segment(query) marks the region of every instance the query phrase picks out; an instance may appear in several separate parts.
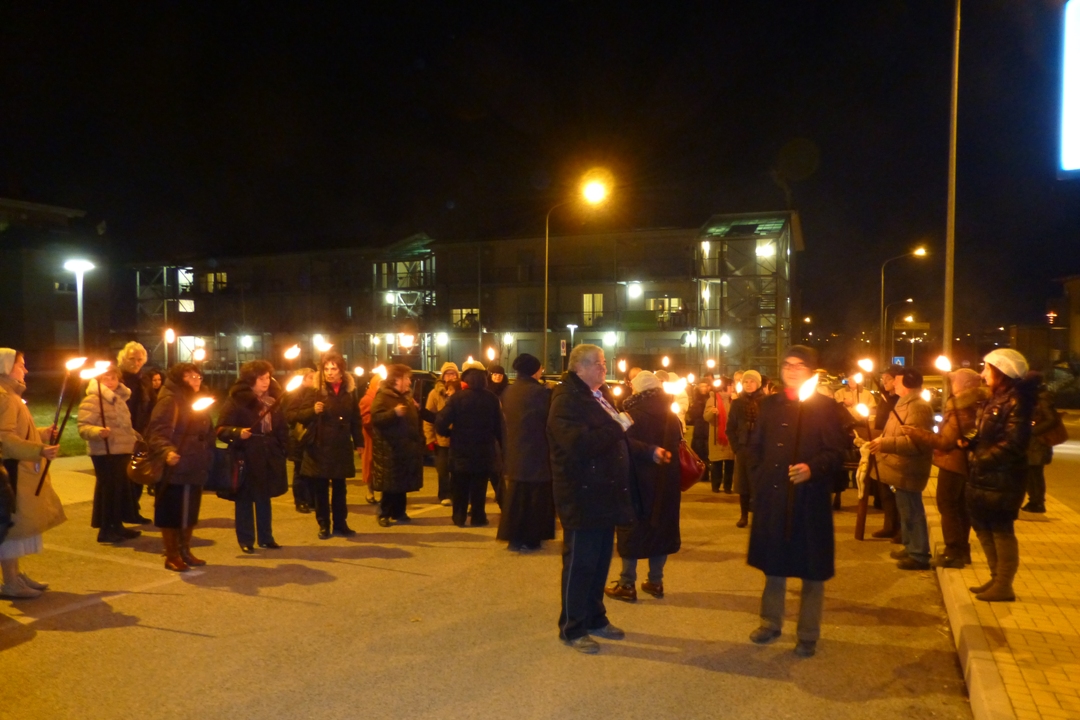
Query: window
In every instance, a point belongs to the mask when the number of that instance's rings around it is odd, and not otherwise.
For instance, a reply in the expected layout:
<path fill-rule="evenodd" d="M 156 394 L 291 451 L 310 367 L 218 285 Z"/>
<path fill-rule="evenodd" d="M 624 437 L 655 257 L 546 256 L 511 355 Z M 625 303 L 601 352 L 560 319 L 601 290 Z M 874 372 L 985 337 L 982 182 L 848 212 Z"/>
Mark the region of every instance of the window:
<path fill-rule="evenodd" d="M 475 308 L 459 308 L 451 310 L 451 318 L 452 324 L 455 328 L 466 329 L 475 329 L 479 324 L 479 309 Z"/>
<path fill-rule="evenodd" d="M 54 282 L 54 291 L 57 293 L 67 294 L 77 292 L 76 283 L 70 282 Z"/>
<path fill-rule="evenodd" d="M 223 290 L 227 287 L 227 273 L 223 272 L 218 272 L 214 273 L 206 273 L 202 276 L 201 291 L 207 293 L 212 293 Z"/>
<path fill-rule="evenodd" d="M 188 299 L 181 299 L 177 301 L 178 305 L 178 311 L 182 313 L 193 313 L 195 310 L 195 301 Z"/>
<path fill-rule="evenodd" d="M 591 327 L 594 323 L 602 318 L 603 310 L 603 293 L 587 293 L 583 295 L 583 319 L 585 327 Z"/>
<path fill-rule="evenodd" d="M 185 292 L 189 290 L 194 283 L 194 272 L 189 268 L 181 268 L 177 270 L 177 279 L 180 292 Z"/>
<path fill-rule="evenodd" d="M 351 321 L 353 317 L 353 309 L 351 305 L 350 306 L 346 306 L 345 311 L 346 318 Z"/>

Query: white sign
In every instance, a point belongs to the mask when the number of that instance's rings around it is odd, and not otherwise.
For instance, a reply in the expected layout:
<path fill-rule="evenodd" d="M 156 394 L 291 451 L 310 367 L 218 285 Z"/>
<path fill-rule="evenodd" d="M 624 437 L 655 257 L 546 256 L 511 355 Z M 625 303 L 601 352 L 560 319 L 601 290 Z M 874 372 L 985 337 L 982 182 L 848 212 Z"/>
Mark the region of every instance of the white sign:
<path fill-rule="evenodd" d="M 567 342 L 564 338 L 563 340 L 560 340 L 561 351 L 561 355 L 565 356 L 567 353 Z"/>

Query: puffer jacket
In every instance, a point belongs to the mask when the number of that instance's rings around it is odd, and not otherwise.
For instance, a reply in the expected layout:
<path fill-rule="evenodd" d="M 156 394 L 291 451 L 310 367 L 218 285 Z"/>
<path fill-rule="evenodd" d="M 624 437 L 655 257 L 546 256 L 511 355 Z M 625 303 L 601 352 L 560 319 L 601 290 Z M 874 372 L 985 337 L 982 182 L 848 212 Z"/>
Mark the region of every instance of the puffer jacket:
<path fill-rule="evenodd" d="M 99 384 L 98 379 L 91 379 L 78 411 L 78 433 L 88 444 L 89 454 L 93 456 L 111 454 L 132 454 L 137 438 L 132 423 L 128 402 L 132 392 L 123 384 L 119 384 L 115 391 Z M 107 441 L 100 439 L 101 432 L 106 426 L 110 431 Z M 102 409 L 104 409 L 104 422 L 102 422 Z"/>
<path fill-rule="evenodd" d="M 877 463 L 880 480 L 888 485 L 911 492 L 922 492 L 928 483 L 932 457 L 932 448 L 918 439 L 907 435 L 901 430 L 902 426 L 910 426 L 930 432 L 933 425 L 933 412 L 931 406 L 920 398 L 917 392 L 911 392 L 898 400 L 885 426 L 880 439 L 880 449 L 877 455 Z M 851 417 L 845 412 L 845 417 Z"/>
<path fill-rule="evenodd" d="M 1044 441 L 1042 436 L 1054 427 L 1057 421 L 1057 415 L 1053 399 L 1053 394 L 1044 387 L 1039 392 L 1038 399 L 1033 409 L 1031 437 L 1027 454 L 1028 465 L 1046 465 L 1051 463 L 1053 458 L 1053 448 Z"/>
<path fill-rule="evenodd" d="M 968 450 L 968 473 L 967 492 L 969 503 L 978 495 L 979 504 L 986 507 L 988 501 L 1001 509 L 1009 508 L 1023 499 L 1027 468 L 1027 451 L 1031 433 L 1032 406 L 1021 399 L 1018 389 L 1014 387 L 993 393 L 979 413 L 977 421 L 977 433 Z"/>
<path fill-rule="evenodd" d="M 371 419 L 373 442 L 373 476 L 372 489 L 383 492 L 402 493 L 420 490 L 423 484 L 423 456 L 425 445 L 421 431 L 418 410 L 411 396 L 399 393 L 388 380 L 382 382 L 371 404 Z M 399 417 L 394 409 L 399 406 L 404 406 L 406 411 Z"/>
<path fill-rule="evenodd" d="M 938 433 L 918 428 L 908 428 L 906 432 L 923 444 L 933 448 L 933 465 L 966 476 L 968 472 L 966 451 L 958 447 L 957 442 L 960 438 L 967 436 L 975 429 L 978 412 L 989 396 L 988 389 L 980 387 L 967 389 L 960 393 L 949 397 Z"/>
<path fill-rule="evenodd" d="M 165 465 L 162 481 L 175 485 L 194 485 L 201 486 L 206 483 L 212 464 L 215 439 L 209 410 L 193 411 L 192 402 L 207 395 L 203 393 L 196 394 L 187 384 L 177 384 L 171 379 L 166 379 L 160 391 L 147 428 L 147 441 L 152 451 L 164 461 L 170 451 L 178 454 L 181 460 L 174 466 Z"/>

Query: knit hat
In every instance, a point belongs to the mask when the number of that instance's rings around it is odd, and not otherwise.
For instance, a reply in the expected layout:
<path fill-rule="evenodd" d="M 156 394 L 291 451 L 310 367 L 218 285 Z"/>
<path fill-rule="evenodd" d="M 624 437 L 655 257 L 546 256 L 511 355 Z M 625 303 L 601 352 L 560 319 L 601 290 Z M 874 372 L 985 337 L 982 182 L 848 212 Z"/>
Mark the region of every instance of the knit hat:
<path fill-rule="evenodd" d="M 1029 369 L 1028 363 L 1022 354 L 1012 349 L 1005 348 L 993 351 L 984 357 L 984 362 L 995 367 L 1004 374 L 1013 379 L 1019 379 L 1025 376 Z"/>
<path fill-rule="evenodd" d="M 669 379 L 669 373 L 665 370 L 657 370 L 655 373 L 655 377 L 661 382 L 667 382 Z"/>
<path fill-rule="evenodd" d="M 498 374 L 506 376 L 506 373 L 504 367 L 500 365 L 496 364 L 497 365 L 491 365 L 488 369 L 489 374 L 493 375 Z"/>
<path fill-rule="evenodd" d="M 648 390 L 662 387 L 661 380 L 654 373 L 644 370 L 637 374 L 631 383 L 632 389 L 634 394 L 639 394 Z"/>
<path fill-rule="evenodd" d="M 440 378 L 448 371 L 452 370 L 456 373 L 460 373 L 458 366 L 453 362 L 445 362 L 440 369 Z"/>
<path fill-rule="evenodd" d="M 748 379 L 755 379 L 759 386 L 759 388 L 762 383 L 762 379 L 759 372 L 753 369 L 744 371 L 742 376 L 741 381 L 744 382 Z"/>
<path fill-rule="evenodd" d="M 783 356 L 784 359 L 791 357 L 799 358 L 809 368 L 816 368 L 818 364 L 818 356 L 817 351 L 810 347 L 802 345 L 793 345 L 786 350 Z"/>
<path fill-rule="evenodd" d="M 902 366 L 893 364 L 888 366 L 881 371 L 881 374 L 887 374 L 895 378 L 899 378 L 903 375 L 904 371 L 904 367 Z"/>
<path fill-rule="evenodd" d="M 530 377 L 536 374 L 540 369 L 542 365 L 539 359 L 532 355 L 527 353 L 521 353 L 514 361 L 513 368 L 520 377 Z"/>
<path fill-rule="evenodd" d="M 922 387 L 924 379 L 922 373 L 913 368 L 908 368 L 902 371 L 900 378 L 904 387 L 908 389 L 917 389 Z"/>
<path fill-rule="evenodd" d="M 476 360 L 470 360 L 465 362 L 462 366 L 462 373 L 467 370 L 472 369 L 477 369 L 486 371 L 485 366 L 480 362 Z"/>
<path fill-rule="evenodd" d="M 9 375 L 11 372 L 14 366 L 17 354 L 16 350 L 9 348 L 0 348 L 0 375 Z"/>
<path fill-rule="evenodd" d="M 961 368 L 949 374 L 951 379 L 959 380 L 961 387 L 965 390 L 976 388 L 981 385 L 981 376 L 976 372 L 969 368 Z"/>

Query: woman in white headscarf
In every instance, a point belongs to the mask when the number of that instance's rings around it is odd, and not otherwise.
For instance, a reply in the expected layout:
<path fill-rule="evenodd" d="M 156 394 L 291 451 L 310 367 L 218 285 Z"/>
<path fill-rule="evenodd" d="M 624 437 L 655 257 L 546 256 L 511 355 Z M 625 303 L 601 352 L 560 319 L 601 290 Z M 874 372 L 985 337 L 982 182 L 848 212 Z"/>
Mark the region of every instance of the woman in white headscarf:
<path fill-rule="evenodd" d="M 0 597 L 19 599 L 37 598 L 48 585 L 33 580 L 20 570 L 19 558 L 43 550 L 43 533 L 66 520 L 62 505 L 46 473 L 40 493 L 36 493 L 47 460 L 55 459 L 60 446 L 49 444 L 53 427 L 35 428 L 32 416 L 22 400 L 27 370 L 23 353 L 9 348 L 0 348 L 0 452 L 14 490 L 16 502 L 11 524 L 0 547 L 0 567 L 2 574 Z"/>

